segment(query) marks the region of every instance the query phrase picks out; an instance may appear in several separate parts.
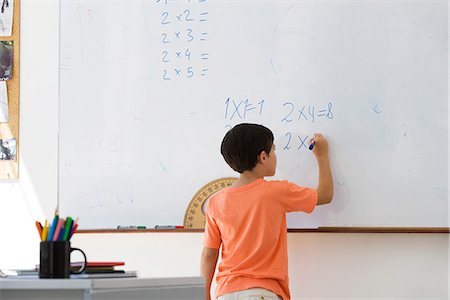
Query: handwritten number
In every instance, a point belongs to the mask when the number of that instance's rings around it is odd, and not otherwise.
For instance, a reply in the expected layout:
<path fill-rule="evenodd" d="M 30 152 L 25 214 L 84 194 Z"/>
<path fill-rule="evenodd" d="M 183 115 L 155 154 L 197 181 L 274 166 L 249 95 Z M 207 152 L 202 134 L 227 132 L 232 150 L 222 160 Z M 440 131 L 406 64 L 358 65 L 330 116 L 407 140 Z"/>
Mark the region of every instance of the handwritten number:
<path fill-rule="evenodd" d="M 162 43 L 169 43 L 168 36 L 166 33 L 163 33 L 162 35 L 163 39 L 162 37 Z"/>
<path fill-rule="evenodd" d="M 292 115 L 292 111 L 293 112 L 295 107 L 293 103 L 287 102 L 286 102 L 282 105 L 285 106 L 290 106 L 290 110 L 286 116 L 280 121 L 284 122 L 283 121 L 290 123 L 288 122 L 292 122 L 292 118 L 289 117 Z"/>
<path fill-rule="evenodd" d="M 331 102 L 328 104 L 328 111 L 327 116 L 329 119 L 333 119 L 334 116 L 331 110 L 333 105 Z"/>
<path fill-rule="evenodd" d="M 186 10 L 185 9 L 184 14 L 186 14 L 186 15 L 185 19 L 187 22 L 195 20 L 193 18 L 189 18 L 190 14 L 190 10 Z"/>
<path fill-rule="evenodd" d="M 188 35 L 188 39 L 187 42 L 192 42 L 190 41 L 194 40 L 194 36 L 192 34 L 193 30 L 191 29 L 187 29 L 188 34 L 186 35 Z"/>
<path fill-rule="evenodd" d="M 289 150 L 291 148 L 290 145 L 291 140 L 292 136 L 293 135 L 289 132 L 287 132 L 286 135 L 288 138 L 288 140 L 286 146 L 282 149 L 287 150 Z"/>
<path fill-rule="evenodd" d="M 309 114 L 312 118 L 312 122 L 314 122 L 315 113 L 314 112 L 315 110 L 314 106 L 309 106 L 308 110 Z"/>
<path fill-rule="evenodd" d="M 262 100 L 257 104 L 260 105 L 260 115 L 262 115 L 264 103 L 265 100 Z"/>
<path fill-rule="evenodd" d="M 164 12 L 162 13 L 163 19 L 161 22 L 161 25 L 165 25 L 170 24 L 170 21 L 166 20 L 168 19 L 168 14 L 169 16 L 168 12 Z"/>
<path fill-rule="evenodd" d="M 166 80 L 170 80 L 169 76 L 168 78 L 168 74 L 167 70 L 163 70 L 164 74 L 163 75 L 163 79 Z"/>
<path fill-rule="evenodd" d="M 230 98 L 228 98 L 225 102 L 226 106 L 225 115 L 225 119 L 227 119 L 228 110 L 230 101 Z"/>
<path fill-rule="evenodd" d="M 186 49 L 185 53 L 185 57 L 186 56 L 188 60 L 190 60 L 191 54 L 190 50 L 188 49 L 190 48 Z"/>
<path fill-rule="evenodd" d="M 163 51 L 163 57 L 162 62 L 166 63 L 169 62 L 171 61 L 167 59 L 168 53 L 168 51 Z"/>
<path fill-rule="evenodd" d="M 193 67 L 188 67 L 187 70 L 188 74 L 187 78 L 191 78 L 194 74 L 193 69 Z"/>

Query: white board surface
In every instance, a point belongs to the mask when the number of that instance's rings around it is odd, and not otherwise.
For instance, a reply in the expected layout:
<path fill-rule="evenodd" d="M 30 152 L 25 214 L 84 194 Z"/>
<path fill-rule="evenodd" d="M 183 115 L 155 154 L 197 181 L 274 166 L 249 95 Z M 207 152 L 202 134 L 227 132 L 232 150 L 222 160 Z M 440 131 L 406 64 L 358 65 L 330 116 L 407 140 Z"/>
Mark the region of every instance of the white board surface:
<path fill-rule="evenodd" d="M 316 187 L 317 169 L 313 155 L 304 145 L 314 132 L 321 132 L 328 138 L 335 185 L 335 198 L 332 204 L 318 208 L 310 215 L 296 213 L 288 215 L 288 228 L 334 226 L 447 227 L 448 183 L 448 106 L 447 102 L 448 18 L 447 1 L 163 1 L 77 1 L 61 0 L 60 74 L 59 201 L 61 214 L 80 218 L 80 228 L 114 228 L 119 225 L 181 225 L 190 200 L 202 186 L 220 177 L 237 176 L 225 163 L 220 155 L 220 142 L 229 127 L 242 122 L 252 122 L 266 125 L 274 131 L 278 158 L 277 179 L 286 179 L 305 186 Z"/>

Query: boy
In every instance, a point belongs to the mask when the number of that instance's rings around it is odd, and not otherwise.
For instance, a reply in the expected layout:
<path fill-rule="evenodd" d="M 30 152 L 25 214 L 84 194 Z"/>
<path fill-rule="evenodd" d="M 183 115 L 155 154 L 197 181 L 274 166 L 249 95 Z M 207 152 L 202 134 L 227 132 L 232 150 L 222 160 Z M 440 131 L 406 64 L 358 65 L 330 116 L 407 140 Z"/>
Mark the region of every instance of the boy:
<path fill-rule="evenodd" d="M 315 206 L 330 203 L 333 197 L 333 184 L 328 155 L 328 143 L 321 134 L 315 134 L 311 141 L 314 145 L 313 152 L 318 163 L 319 173 L 319 181 L 317 189 L 301 187 L 287 181 L 265 181 L 264 176 L 274 176 L 276 167 L 276 157 L 273 133 L 265 126 L 253 124 L 239 124 L 227 132 L 222 142 L 221 152 L 225 160 L 232 169 L 240 173 L 240 177 L 232 186 L 221 191 L 212 196 L 207 205 L 204 247 L 201 259 L 201 272 L 205 280 L 206 299 L 210 300 L 210 289 L 220 248 L 222 245 L 222 259 L 216 278 L 217 283 L 216 294 L 217 300 L 246 299 L 290 299 L 288 279 L 286 212 L 297 211 L 312 212 Z"/>

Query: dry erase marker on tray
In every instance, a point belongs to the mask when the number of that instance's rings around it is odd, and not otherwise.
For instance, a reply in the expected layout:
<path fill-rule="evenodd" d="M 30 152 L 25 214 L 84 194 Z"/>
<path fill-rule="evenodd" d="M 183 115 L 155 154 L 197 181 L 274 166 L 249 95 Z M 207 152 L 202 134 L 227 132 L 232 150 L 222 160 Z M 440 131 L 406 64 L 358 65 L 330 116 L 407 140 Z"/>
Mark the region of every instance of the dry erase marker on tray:
<path fill-rule="evenodd" d="M 155 229 L 183 229 L 184 227 L 185 226 L 173 225 L 157 225 L 156 224 Z"/>
<path fill-rule="evenodd" d="M 131 230 L 146 229 L 146 226 L 137 226 L 133 225 L 127 226 L 123 226 L 119 225 L 118 227 L 117 225 L 117 229 L 122 230 Z"/>

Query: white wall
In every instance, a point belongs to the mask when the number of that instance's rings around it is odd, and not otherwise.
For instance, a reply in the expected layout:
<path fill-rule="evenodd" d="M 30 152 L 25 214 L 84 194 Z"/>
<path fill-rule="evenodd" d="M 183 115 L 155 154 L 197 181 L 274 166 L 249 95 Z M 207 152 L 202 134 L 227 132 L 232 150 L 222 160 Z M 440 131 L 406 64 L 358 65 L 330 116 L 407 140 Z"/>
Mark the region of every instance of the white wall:
<path fill-rule="evenodd" d="M 447 62 L 447 78 L 448 82 L 447 89 L 447 95 L 448 99 L 450 99 L 450 93 L 449 89 L 450 85 L 450 58 Z M 448 273 L 448 295 L 450 298 L 450 240 L 449 238 L 448 247 L 448 260 L 449 264 Z M 447 105 L 448 111 L 447 120 L 448 124 L 448 128 L 450 128 L 450 108 L 449 101 L 448 101 Z M 450 204 L 449 202 L 448 209 L 448 225 L 450 228 Z M 450 39 L 447 39 L 447 48 L 449 52 L 450 50 Z M 450 167 L 450 151 L 448 154 L 448 158 L 447 162 Z M 448 14 L 450 17 L 450 5 L 447 6 L 448 10 Z M 450 129 L 448 132 L 448 143 L 450 140 Z M 450 19 L 448 19 L 449 24 L 448 25 L 448 31 L 450 31 Z M 448 183 L 447 187 L 449 187 L 450 185 L 450 177 L 447 176 L 449 182 Z"/>
<path fill-rule="evenodd" d="M 38 237 L 34 224 L 35 219 L 51 218 L 56 205 L 57 185 L 58 46 L 59 6 L 58 1 L 42 1 L 22 0 L 21 23 L 21 71 L 20 180 L 16 182 L 0 182 L 0 268 L 14 268 L 29 267 L 38 263 Z M 340 234 L 318 233 L 290 233 L 288 239 L 289 245 L 291 288 L 294 299 L 317 300 L 357 299 L 410 300 L 426 299 L 441 300 L 448 299 L 449 269 L 449 245 L 448 234 Z M 72 245 L 83 248 L 91 260 L 124 260 L 128 269 L 137 269 L 141 276 L 197 276 L 202 237 L 201 233 L 184 234 L 180 233 L 140 234 L 80 234 L 74 236 Z"/>
<path fill-rule="evenodd" d="M 33 220 L 39 219 L 50 218 L 56 206 L 57 150 L 58 109 L 59 17 L 59 10 L 58 1 L 41 1 L 23 0 L 21 4 L 21 57 L 20 74 L 21 78 L 20 87 L 20 160 L 19 171 L 20 180 L 13 182 L 0 182 L 0 235 L 3 241 L 0 247 L 0 268 L 12 268 L 32 265 L 38 263 L 38 237 Z"/>
<path fill-rule="evenodd" d="M 293 299 L 311 300 L 364 299 L 402 300 L 427 299 L 442 300 L 447 299 L 448 236 L 443 234 L 343 234 L 321 233 L 288 233 L 288 248 L 290 260 L 290 283 Z M 149 233 L 123 234 L 81 234 L 74 236 L 72 243 L 85 250 L 88 257 L 94 260 L 126 260 L 127 269 L 138 269 L 141 276 L 198 276 L 201 245 L 203 234 L 199 233 L 184 234 L 180 233 Z"/>

